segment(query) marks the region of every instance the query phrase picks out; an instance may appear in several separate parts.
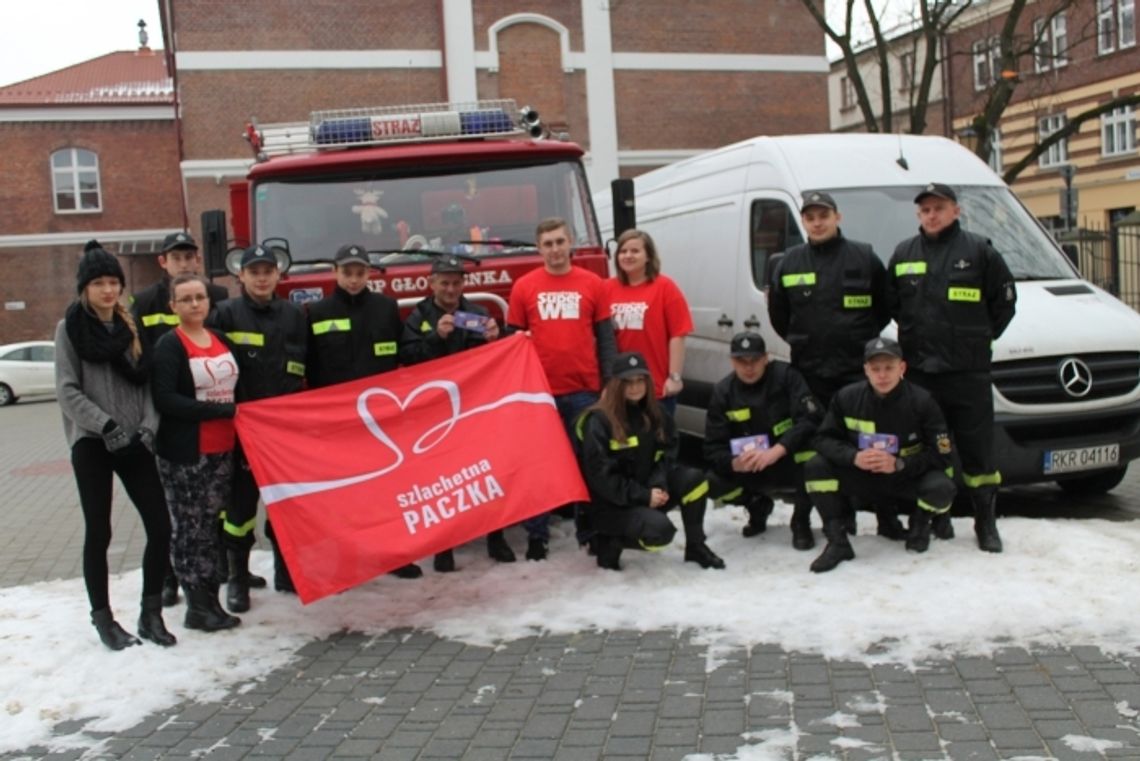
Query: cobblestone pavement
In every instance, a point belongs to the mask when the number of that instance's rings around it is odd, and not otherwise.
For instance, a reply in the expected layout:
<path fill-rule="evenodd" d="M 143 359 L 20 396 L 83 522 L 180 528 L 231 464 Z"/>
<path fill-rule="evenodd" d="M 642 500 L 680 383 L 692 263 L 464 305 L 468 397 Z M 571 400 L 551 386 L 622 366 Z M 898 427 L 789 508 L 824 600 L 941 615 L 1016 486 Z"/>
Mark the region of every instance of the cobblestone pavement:
<path fill-rule="evenodd" d="M 584 631 L 570 636 L 531 636 L 488 648 L 452 641 L 421 631 L 393 630 L 378 636 L 345 631 L 302 647 L 288 666 L 237 687 L 216 703 L 184 703 L 115 734 L 86 733 L 102 739 L 95 749 L 51 753 L 40 747 L 0 756 L 3 761 L 30 758 L 213 759 L 263 758 L 308 759 L 342 758 L 499 760 L 504 759 L 614 760 L 621 759 L 796 760 L 1140 759 L 1140 657 L 1119 658 L 1076 642 L 1052 649 L 1027 650 L 1012 643 L 992 657 L 963 657 L 920 664 L 918 668 L 837 661 L 763 645 L 710 657 L 693 632 Z M 0 505 L 7 529 L 0 540 L 0 587 L 79 575 L 82 524 L 55 402 L 45 401 L 0 408 Z M 137 568 L 142 544 L 141 524 L 120 494 L 115 511 L 111 572 Z M 1135 473 L 1111 495 L 1098 500 L 1086 515 L 1122 521 L 1135 521 L 1140 500 L 1140 478 Z M 1003 496 L 1002 509 L 1024 514 L 1036 505 L 1046 515 L 1064 515 L 1065 501 L 1054 487 L 1034 487 Z M 59 736 L 83 729 L 83 721 L 57 726 Z"/>

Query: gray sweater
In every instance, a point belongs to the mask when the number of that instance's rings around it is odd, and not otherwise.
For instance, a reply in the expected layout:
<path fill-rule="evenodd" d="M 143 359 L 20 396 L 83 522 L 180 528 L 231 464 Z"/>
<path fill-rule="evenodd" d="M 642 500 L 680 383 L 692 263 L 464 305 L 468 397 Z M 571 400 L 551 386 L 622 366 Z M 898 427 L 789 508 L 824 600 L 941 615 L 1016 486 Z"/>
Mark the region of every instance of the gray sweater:
<path fill-rule="evenodd" d="M 152 447 L 155 432 L 158 426 L 158 415 L 151 400 L 150 383 L 135 385 L 115 372 L 110 363 L 91 363 L 80 359 L 61 320 L 58 325 L 55 336 L 56 388 L 68 445 L 72 446 L 83 437 L 103 438 L 102 432 L 108 420 L 113 419 L 124 431 L 128 439 L 139 432 L 148 448 Z"/>

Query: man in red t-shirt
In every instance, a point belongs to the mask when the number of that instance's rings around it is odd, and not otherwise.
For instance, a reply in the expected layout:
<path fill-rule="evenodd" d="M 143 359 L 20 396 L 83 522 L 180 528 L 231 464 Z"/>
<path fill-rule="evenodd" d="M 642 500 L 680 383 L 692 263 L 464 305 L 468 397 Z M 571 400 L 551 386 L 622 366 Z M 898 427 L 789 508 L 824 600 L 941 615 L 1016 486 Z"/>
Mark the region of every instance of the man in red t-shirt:
<path fill-rule="evenodd" d="M 554 396 L 557 407 L 572 443 L 574 421 L 583 410 L 597 401 L 604 378 L 602 370 L 608 370 L 617 352 L 603 280 L 595 274 L 571 264 L 571 238 L 568 224 L 558 217 L 542 221 L 536 228 L 536 244 L 545 266 L 530 272 L 515 282 L 510 295 L 508 325 L 510 329 L 529 331 Z M 527 559 L 545 560 L 549 539 L 548 515 L 544 514 L 523 522 L 528 534 Z M 588 538 L 579 522 L 578 539 L 583 542 Z"/>

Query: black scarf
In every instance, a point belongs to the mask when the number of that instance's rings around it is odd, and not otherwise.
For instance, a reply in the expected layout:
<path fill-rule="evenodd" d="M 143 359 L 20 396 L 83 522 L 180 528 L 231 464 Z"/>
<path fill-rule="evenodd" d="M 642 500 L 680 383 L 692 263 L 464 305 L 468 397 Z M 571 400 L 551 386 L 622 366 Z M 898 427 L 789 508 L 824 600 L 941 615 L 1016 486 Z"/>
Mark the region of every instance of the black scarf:
<path fill-rule="evenodd" d="M 127 356 L 135 336 L 120 314 L 115 311 L 110 331 L 99 318 L 77 301 L 70 306 L 65 315 L 65 328 L 72 344 L 81 359 L 93 363 L 110 363 L 115 371 L 136 386 L 147 382 L 148 375 L 146 366 L 141 360 L 135 365 Z"/>

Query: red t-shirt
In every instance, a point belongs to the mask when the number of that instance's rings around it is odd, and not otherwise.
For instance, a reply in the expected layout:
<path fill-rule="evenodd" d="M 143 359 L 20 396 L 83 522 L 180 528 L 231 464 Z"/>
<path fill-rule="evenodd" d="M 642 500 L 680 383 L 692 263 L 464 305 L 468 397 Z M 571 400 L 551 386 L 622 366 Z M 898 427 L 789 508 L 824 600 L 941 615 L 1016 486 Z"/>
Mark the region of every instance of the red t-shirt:
<path fill-rule="evenodd" d="M 682 337 L 692 332 L 693 323 L 687 302 L 675 282 L 667 276 L 658 274 L 652 282 L 646 281 L 637 285 L 623 285 L 617 277 L 607 280 L 607 300 L 611 306 L 612 319 L 618 347 L 620 352 L 639 351 L 645 358 L 654 382 L 656 397 L 664 397 L 664 384 L 669 372 L 669 339 L 676 337 Z"/>
<path fill-rule="evenodd" d="M 595 274 L 573 265 L 566 275 L 552 275 L 543 268 L 533 270 L 517 280 L 512 287 L 509 303 L 509 324 L 530 331 L 553 394 L 560 395 L 581 391 L 600 391 L 601 382 L 594 328 L 595 323 L 609 318 L 609 309 L 605 299 L 605 282 Z"/>
<path fill-rule="evenodd" d="M 211 333 L 211 343 L 209 347 L 200 347 L 190 340 L 180 328 L 175 329 L 186 351 L 195 387 L 195 398 L 200 402 L 233 403 L 238 371 L 236 360 L 226 345 Z M 206 420 L 199 423 L 199 453 L 204 455 L 231 451 L 235 444 L 235 428 L 232 418 Z"/>

